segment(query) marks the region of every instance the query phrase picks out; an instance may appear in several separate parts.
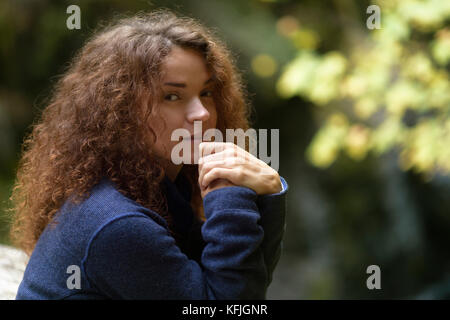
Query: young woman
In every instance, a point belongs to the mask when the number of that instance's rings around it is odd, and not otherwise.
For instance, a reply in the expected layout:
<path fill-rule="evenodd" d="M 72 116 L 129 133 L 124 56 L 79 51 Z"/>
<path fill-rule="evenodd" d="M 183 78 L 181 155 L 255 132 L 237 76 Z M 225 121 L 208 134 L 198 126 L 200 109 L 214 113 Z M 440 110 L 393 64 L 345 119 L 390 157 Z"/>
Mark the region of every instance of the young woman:
<path fill-rule="evenodd" d="M 81 50 L 56 86 L 53 96 L 31 134 L 26 140 L 12 196 L 16 213 L 11 235 L 16 244 L 31 255 L 16 299 L 263 299 L 280 255 L 282 237 L 284 230 L 286 181 L 266 164 L 233 143 L 217 142 L 202 142 L 194 137 L 194 121 L 202 124 L 202 133 L 208 129 L 248 129 L 248 108 L 242 83 L 228 50 L 212 33 L 193 19 L 180 17 L 165 9 L 119 21 L 95 34 Z M 180 142 L 171 140 L 171 132 L 181 128 L 190 133 L 185 139 L 201 152 L 199 164 L 186 163 L 176 164 L 172 158 L 173 147 Z"/>

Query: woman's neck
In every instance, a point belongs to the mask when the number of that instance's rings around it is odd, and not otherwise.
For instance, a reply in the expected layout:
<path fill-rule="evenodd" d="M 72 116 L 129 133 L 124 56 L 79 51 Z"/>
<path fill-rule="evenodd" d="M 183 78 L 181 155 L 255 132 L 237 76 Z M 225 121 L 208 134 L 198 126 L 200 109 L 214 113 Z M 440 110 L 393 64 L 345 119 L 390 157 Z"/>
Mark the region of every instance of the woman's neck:
<path fill-rule="evenodd" d="M 182 164 L 178 165 L 173 165 L 175 164 L 171 163 L 166 166 L 165 167 L 165 173 L 168 178 L 173 182 L 175 181 L 177 177 L 183 166 Z"/>

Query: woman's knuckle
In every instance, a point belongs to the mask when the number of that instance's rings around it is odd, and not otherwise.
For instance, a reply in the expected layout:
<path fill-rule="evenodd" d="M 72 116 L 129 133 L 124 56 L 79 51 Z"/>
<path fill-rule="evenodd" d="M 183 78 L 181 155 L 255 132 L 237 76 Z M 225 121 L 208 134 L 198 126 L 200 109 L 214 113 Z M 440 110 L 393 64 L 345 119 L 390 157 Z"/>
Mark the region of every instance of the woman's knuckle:
<path fill-rule="evenodd" d="M 234 143 L 230 142 L 226 142 L 225 145 L 228 149 L 234 149 L 235 145 Z"/>
<path fill-rule="evenodd" d="M 236 175 L 238 180 L 242 180 L 243 179 L 245 174 L 244 170 L 241 167 L 237 168 L 236 173 Z"/>
<path fill-rule="evenodd" d="M 231 149 L 227 149 L 223 154 L 225 158 L 228 158 L 232 156 L 233 155 L 233 151 Z"/>

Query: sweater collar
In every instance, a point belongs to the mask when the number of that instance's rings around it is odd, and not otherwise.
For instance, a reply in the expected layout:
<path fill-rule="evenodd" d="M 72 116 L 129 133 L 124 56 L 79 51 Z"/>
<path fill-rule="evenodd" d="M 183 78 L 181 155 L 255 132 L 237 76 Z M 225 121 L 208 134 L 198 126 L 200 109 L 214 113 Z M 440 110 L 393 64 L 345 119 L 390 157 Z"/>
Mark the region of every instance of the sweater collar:
<path fill-rule="evenodd" d="M 183 233 L 181 234 L 188 232 L 193 222 L 194 215 L 190 203 L 192 192 L 190 183 L 183 173 L 179 173 L 175 181 L 171 181 L 166 175 L 162 182 L 166 196 L 168 208 L 173 220 L 173 226 L 176 232 Z"/>

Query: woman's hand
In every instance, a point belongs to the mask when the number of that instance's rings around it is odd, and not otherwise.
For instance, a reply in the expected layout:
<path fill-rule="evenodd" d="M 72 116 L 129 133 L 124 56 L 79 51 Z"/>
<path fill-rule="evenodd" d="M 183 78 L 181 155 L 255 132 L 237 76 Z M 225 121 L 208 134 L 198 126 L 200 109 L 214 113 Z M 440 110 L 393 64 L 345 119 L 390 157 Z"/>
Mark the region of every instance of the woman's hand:
<path fill-rule="evenodd" d="M 277 193 L 282 190 L 282 184 L 278 173 L 264 162 L 243 149 L 232 143 L 216 142 L 202 142 L 199 146 L 199 152 L 200 156 L 198 165 L 199 171 L 199 185 L 203 194 L 212 191 L 207 189 L 213 187 L 215 189 L 226 186 L 232 185 L 248 187 L 253 190 L 259 195 Z M 210 185 L 217 179 L 221 179 L 218 186 Z M 228 180 L 227 184 L 222 180 Z"/>
<path fill-rule="evenodd" d="M 210 192 L 214 190 L 219 189 L 224 187 L 233 186 L 237 186 L 226 179 L 224 179 L 220 178 L 213 181 L 205 188 L 201 188 L 201 195 L 202 199 Z"/>

